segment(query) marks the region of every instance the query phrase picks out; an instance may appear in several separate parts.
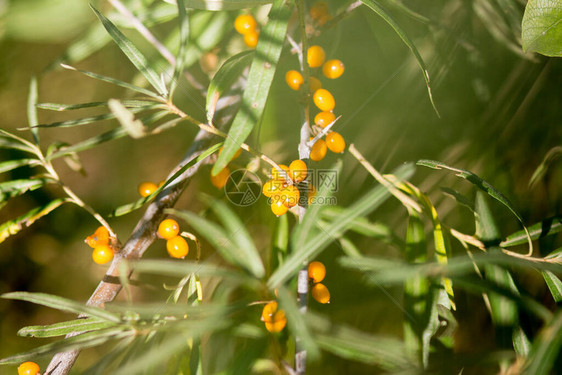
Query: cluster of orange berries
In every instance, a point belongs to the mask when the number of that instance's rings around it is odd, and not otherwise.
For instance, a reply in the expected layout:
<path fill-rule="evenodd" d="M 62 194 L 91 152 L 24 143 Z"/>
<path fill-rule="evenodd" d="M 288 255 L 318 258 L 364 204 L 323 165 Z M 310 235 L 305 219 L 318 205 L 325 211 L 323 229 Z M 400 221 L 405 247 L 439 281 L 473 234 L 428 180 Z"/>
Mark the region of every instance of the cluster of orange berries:
<path fill-rule="evenodd" d="M 309 10 L 309 14 L 313 21 L 317 23 L 318 25 L 322 26 L 332 18 L 329 12 L 327 3 L 324 1 L 317 1 Z"/>
<path fill-rule="evenodd" d="M 40 368 L 36 363 L 32 362 L 23 362 L 18 368 L 18 375 L 39 375 L 40 373 Z"/>
<path fill-rule="evenodd" d="M 284 173 L 273 167 L 271 172 L 272 178 L 264 184 L 262 191 L 265 196 L 271 199 L 271 210 L 276 216 L 280 216 L 284 214 L 291 208 L 295 206 L 299 203 L 301 195 L 299 188 L 295 185 L 305 180 L 307 176 L 307 167 L 305 162 L 301 160 L 295 160 L 288 166 L 282 164 L 278 166 Z M 315 188 L 310 184 L 304 184 L 304 188 L 308 189 L 308 194 L 309 202 L 315 193 Z M 292 184 L 286 179 L 289 178 Z"/>
<path fill-rule="evenodd" d="M 326 269 L 323 263 L 316 261 L 309 263 L 308 270 L 308 275 L 314 284 L 311 290 L 312 297 L 320 303 L 325 304 L 330 302 L 330 293 L 328 289 L 325 285 L 320 282 L 324 280 L 326 273 Z"/>
<path fill-rule="evenodd" d="M 166 245 L 167 251 L 171 257 L 175 258 L 179 258 L 183 259 L 187 255 L 189 251 L 189 247 L 186 240 L 179 235 L 180 230 L 179 225 L 175 220 L 171 219 L 165 219 L 159 224 L 158 231 L 159 236 L 167 241 Z"/>
<path fill-rule="evenodd" d="M 318 134 L 321 130 L 335 121 L 336 117 L 333 112 L 335 105 L 335 100 L 333 96 L 330 92 L 322 87 L 322 82 L 317 78 L 311 75 L 309 84 L 312 94 L 313 102 L 320 111 L 314 118 L 315 127 L 313 127 L 313 134 Z M 322 72 L 325 77 L 331 79 L 337 79 L 344 73 L 345 67 L 341 60 L 334 59 L 326 61 L 326 55 L 324 50 L 321 46 L 313 45 L 307 50 L 307 64 L 313 69 L 322 67 Z M 310 158 L 315 161 L 319 161 L 324 158 L 328 149 L 335 153 L 342 153 L 345 148 L 345 141 L 341 135 L 334 131 L 330 131 L 326 136 L 326 140 L 318 139 L 312 147 Z M 295 70 L 291 70 L 286 73 L 285 79 L 289 87 L 294 90 L 299 90 L 304 81 L 302 74 Z"/>
<path fill-rule="evenodd" d="M 146 197 L 154 193 L 157 189 L 163 185 L 165 181 L 161 181 L 158 185 L 154 183 L 149 181 L 146 181 L 139 184 L 138 188 L 138 192 L 142 197 Z"/>
<path fill-rule="evenodd" d="M 253 16 L 250 14 L 240 14 L 235 20 L 234 26 L 237 32 L 242 35 L 244 39 L 244 43 L 250 48 L 255 48 L 257 45 L 259 37 L 259 30 L 256 29 L 257 23 Z"/>
<path fill-rule="evenodd" d="M 223 188 L 226 184 L 231 173 L 231 171 L 228 167 L 228 166 L 224 168 L 216 175 L 215 176 L 211 175 L 210 180 L 211 178 L 211 182 L 216 188 L 220 189 Z M 238 150 L 235 154 L 232 160 L 236 159 L 237 158 L 241 155 L 242 151 L 243 150 L 239 149 Z M 221 147 L 219 151 L 219 156 L 223 149 L 223 148 Z"/>
<path fill-rule="evenodd" d="M 99 226 L 96 230 L 92 235 L 88 236 L 85 240 L 86 244 L 92 248 L 93 248 L 92 257 L 95 263 L 99 264 L 103 264 L 107 263 L 112 260 L 114 255 L 114 251 L 110 245 L 110 238 L 108 230 L 103 226 Z"/>
<path fill-rule="evenodd" d="M 284 310 L 278 309 L 278 303 L 275 301 L 268 303 L 263 308 L 261 320 L 264 321 L 266 329 L 270 332 L 275 333 L 281 332 L 285 328 L 287 321 L 286 316 Z"/>

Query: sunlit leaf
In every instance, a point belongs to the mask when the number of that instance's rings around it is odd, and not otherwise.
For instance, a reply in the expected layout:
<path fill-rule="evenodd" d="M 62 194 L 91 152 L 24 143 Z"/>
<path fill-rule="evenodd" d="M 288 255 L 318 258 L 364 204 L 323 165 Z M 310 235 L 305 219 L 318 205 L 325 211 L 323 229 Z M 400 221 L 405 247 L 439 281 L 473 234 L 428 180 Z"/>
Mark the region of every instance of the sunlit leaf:
<path fill-rule="evenodd" d="M 32 191 L 37 189 L 52 181 L 52 180 L 44 178 L 38 178 L 36 179 L 23 179 L 13 180 L 1 183 L 0 184 L 0 201 L 6 200 L 13 197 L 20 195 L 28 191 Z"/>
<path fill-rule="evenodd" d="M 35 76 L 33 76 L 30 82 L 28 100 L 27 105 L 27 109 L 28 123 L 31 128 L 31 130 L 35 143 L 35 144 L 39 144 L 39 136 L 38 129 L 34 128 L 33 127 L 39 124 L 37 114 L 36 106 L 38 99 L 38 95 L 37 80 Z"/>
<path fill-rule="evenodd" d="M 53 337 L 65 335 L 71 333 L 86 332 L 108 328 L 116 324 L 112 322 L 103 321 L 98 318 L 83 318 L 42 326 L 30 326 L 22 328 L 16 333 L 20 336 L 31 337 Z"/>
<path fill-rule="evenodd" d="M 562 216 L 554 216 L 533 225 L 528 228 L 529 233 L 532 240 L 536 240 L 547 236 L 558 233 L 562 230 Z M 500 243 L 500 247 L 507 247 L 519 245 L 527 243 L 527 234 L 524 230 L 520 230 L 506 237 L 506 239 Z"/>
<path fill-rule="evenodd" d="M 562 56 L 562 1 L 558 0 L 529 0 L 526 6 L 522 22 L 522 47 L 525 52 L 536 52 L 548 56 Z"/>
<path fill-rule="evenodd" d="M 77 110 L 87 108 L 104 107 L 108 107 L 108 102 L 88 102 L 90 103 L 69 104 L 47 103 L 38 103 L 36 106 L 37 108 L 55 111 L 62 111 Z M 129 100 L 122 100 L 120 101 L 125 107 L 130 108 L 139 108 L 155 104 L 153 101 L 143 100 L 139 100 L 131 99 Z"/>
<path fill-rule="evenodd" d="M 4 173 L 23 166 L 31 166 L 39 164 L 38 160 L 36 159 L 17 159 L 15 160 L 10 160 L 3 162 L 0 163 L 0 173 Z"/>
<path fill-rule="evenodd" d="M 562 302 L 562 281 L 553 273 L 549 271 L 543 271 L 542 274 L 545 281 L 552 295 L 555 302 L 560 303 Z"/>

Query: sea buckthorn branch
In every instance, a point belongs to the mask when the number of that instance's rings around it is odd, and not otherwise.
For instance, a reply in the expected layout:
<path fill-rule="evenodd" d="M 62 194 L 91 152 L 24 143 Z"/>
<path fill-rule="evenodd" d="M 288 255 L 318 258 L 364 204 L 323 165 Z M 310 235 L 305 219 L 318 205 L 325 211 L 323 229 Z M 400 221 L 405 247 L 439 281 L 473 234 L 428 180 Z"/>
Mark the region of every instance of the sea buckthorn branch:
<path fill-rule="evenodd" d="M 153 202 L 148 206 L 143 216 L 136 226 L 131 235 L 120 251 L 116 253 L 114 258 L 104 277 L 85 305 L 103 307 L 105 303 L 113 301 L 122 288 L 121 284 L 114 281 L 119 279 L 120 273 L 120 266 L 123 260 L 139 259 L 156 238 L 157 227 L 165 215 L 164 210 L 174 205 L 181 194 L 188 184 L 191 178 L 205 161 L 201 161 L 187 170 L 157 196 Z M 67 352 L 56 354 L 52 359 L 46 371 L 47 375 L 67 375 L 80 352 L 79 349 Z M 196 136 L 192 145 L 178 166 L 178 168 L 194 159 L 208 147 L 211 141 L 211 133 L 201 129 Z M 76 336 L 81 333 L 74 333 L 66 337 Z M 132 270 L 127 277 L 131 276 Z"/>

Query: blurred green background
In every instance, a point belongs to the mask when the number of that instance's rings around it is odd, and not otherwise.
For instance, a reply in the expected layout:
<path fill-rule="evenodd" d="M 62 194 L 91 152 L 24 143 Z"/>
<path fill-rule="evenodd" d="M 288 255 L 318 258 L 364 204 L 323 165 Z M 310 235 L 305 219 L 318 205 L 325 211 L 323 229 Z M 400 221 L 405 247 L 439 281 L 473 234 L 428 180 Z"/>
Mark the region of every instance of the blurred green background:
<path fill-rule="evenodd" d="M 409 8 L 430 19 L 424 22 L 399 10 L 391 0 L 384 2 L 418 47 L 429 67 L 434 98 L 441 115 L 438 119 L 430 104 L 422 75 L 410 52 L 387 24 L 363 6 L 311 41 L 324 47 L 329 58 L 340 58 L 346 65 L 345 75 L 333 82 L 323 82 L 334 94 L 337 104 L 335 112 L 342 117 L 335 129 L 358 148 L 377 169 L 386 172 L 406 161 L 433 159 L 473 171 L 506 195 L 529 224 L 561 212 L 562 169 L 556 163 L 532 190 L 527 183 L 549 149 L 562 144 L 561 108 L 562 64 L 560 59 L 522 53 L 520 46 L 520 24 L 525 1 L 507 1 L 511 6 L 502 8 L 489 0 L 403 1 Z M 80 103 L 127 97 L 123 90 L 53 66 L 67 51 L 67 47 L 98 23 L 85 0 L 0 0 L 0 128 L 15 132 L 27 125 L 26 106 L 30 76 L 39 76 L 39 102 Z M 0 244 L 0 293 L 23 290 L 50 293 L 85 302 L 106 270 L 94 264 L 83 240 L 98 224 L 81 209 L 66 205 Z M 165 178 L 192 142 L 196 129 L 186 123 L 162 134 L 139 140 L 124 138 L 79 154 L 87 175 L 74 172 L 60 159 L 56 164 L 63 181 L 97 211 L 106 214 L 119 205 L 137 200 L 136 185 L 145 180 L 157 182 Z M 402 335 L 401 291 L 397 288 L 369 289 L 359 282 L 360 275 L 341 268 L 336 261 L 342 250 L 335 244 L 319 257 L 329 268 L 326 283 L 332 294 L 332 304 L 323 306 L 311 302 L 311 308 L 367 332 Z M 297 57 L 284 50 L 263 121 L 247 142 L 282 164 L 297 158 L 300 121 L 298 97 L 284 84 L 284 72 L 297 67 Z M 54 323 L 72 316 L 24 302 L 0 301 L 0 358 L 35 347 L 40 341 L 15 336 L 18 329 L 27 325 Z M 467 233 L 474 233 L 473 214 L 440 192 L 440 187 L 451 187 L 473 197 L 472 185 L 443 172 L 419 168 L 412 181 L 431 196 L 444 223 Z M 494 347 L 492 324 L 480 297 L 457 291 L 459 329 L 456 335 L 456 350 L 461 353 L 479 353 Z M 109 43 L 89 56 L 71 64 L 80 68 L 131 82 L 136 72 L 116 46 Z M 375 182 L 347 152 L 339 179 L 338 204 L 348 206 Z M 265 258 L 275 220 L 262 196 L 255 205 L 236 209 L 245 219 Z M 40 131 L 44 147 L 56 140 L 72 144 L 117 126 L 114 120 L 67 129 L 48 129 Z M 10 202 L 0 213 L 2 223 L 61 194 L 57 187 L 29 193 Z M 225 199 L 209 182 L 210 167 L 202 167 L 176 206 L 198 212 L 203 206 L 196 197 L 200 191 Z M 373 373 L 369 367 L 326 354 L 321 362 L 310 365 L 310 374 Z M 183 80 L 177 94 L 178 105 L 195 118 L 204 121 L 204 97 Z M 538 272 L 517 273 L 516 282 L 539 301 L 554 309 L 555 305 Z M 388 202 L 370 218 L 391 225 L 399 236 L 404 236 L 407 215 L 400 203 Z M 219 62 L 242 48 L 241 37 L 232 28 L 204 59 L 217 57 Z M 364 253 L 401 257 L 398 249 L 354 235 L 350 236 Z M 501 205 L 491 203 L 503 236 L 520 229 L 517 220 Z M 39 110 L 39 123 L 48 123 L 100 113 L 95 110 L 61 113 Z M 123 242 L 143 211 L 110 221 Z M 190 70 L 199 80 L 206 83 L 215 71 L 197 60 Z M 153 27 L 154 34 L 163 41 L 176 26 L 173 17 Z M 151 59 L 158 55 L 133 29 L 125 31 Z M 77 373 L 97 359 L 97 349 L 84 352 L 76 366 Z M 163 241 L 157 241 L 145 255 L 149 257 L 167 257 Z M 160 1 L 128 1 L 132 10 L 166 5 Z M 22 169 L 1 176 L 2 180 L 30 176 L 30 170 Z M 538 323 L 530 316 L 521 319 L 531 332 L 538 330 Z M 339 156 L 330 155 L 317 166 L 330 167 Z M 0 150 L 0 162 L 16 157 L 10 151 Z M 344 8 L 339 1 L 329 1 L 331 12 Z M 544 243 L 535 251 L 541 255 L 554 244 Z M 106 12 L 111 9 L 104 1 L 95 1 L 96 6 Z M 258 10 L 258 20 L 263 23 L 267 9 Z M 474 366 L 463 373 L 483 372 L 482 368 Z M 137 298 L 156 299 L 152 295 L 139 293 Z M 245 154 L 238 162 L 241 167 L 249 160 Z M 207 256 L 215 251 L 206 245 Z M 237 12 L 228 12 L 232 21 Z"/>

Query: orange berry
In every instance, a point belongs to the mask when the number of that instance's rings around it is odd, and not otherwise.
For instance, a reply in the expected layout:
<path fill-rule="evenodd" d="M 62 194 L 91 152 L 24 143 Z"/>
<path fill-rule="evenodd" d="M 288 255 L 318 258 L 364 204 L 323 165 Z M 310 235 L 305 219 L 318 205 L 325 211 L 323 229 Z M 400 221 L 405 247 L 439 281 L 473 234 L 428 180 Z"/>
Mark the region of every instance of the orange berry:
<path fill-rule="evenodd" d="M 246 46 L 250 48 L 254 48 L 257 46 L 259 38 L 259 32 L 255 30 L 254 30 L 244 35 L 244 42 Z"/>
<path fill-rule="evenodd" d="M 330 293 L 327 287 L 320 283 L 316 283 L 312 288 L 311 293 L 313 298 L 320 303 L 324 304 L 329 303 L 330 303 Z"/>
<path fill-rule="evenodd" d="M 262 319 L 265 323 L 266 328 L 269 332 L 276 333 L 282 331 L 285 326 L 287 321 L 286 316 L 284 310 L 278 310 L 278 306 L 277 302 L 270 302 L 264 306 L 262 313 Z"/>
<path fill-rule="evenodd" d="M 264 185 L 262 189 L 263 194 L 267 197 L 271 197 L 277 194 L 279 194 L 286 185 L 284 181 L 272 179 L 272 180 L 267 181 Z"/>
<path fill-rule="evenodd" d="M 103 245 L 107 245 L 109 242 L 109 234 L 108 229 L 103 226 L 99 226 L 93 234 L 87 237 L 85 241 L 90 247 L 95 248 L 96 246 Z"/>
<path fill-rule="evenodd" d="M 326 137 L 326 140 L 327 146 L 332 152 L 337 153 L 341 153 L 344 151 L 345 147 L 345 142 L 344 138 L 338 133 L 333 131 L 329 133 L 328 133 Z"/>
<path fill-rule="evenodd" d="M 303 84 L 304 80 L 302 76 L 298 71 L 294 70 L 290 70 L 286 73 L 285 78 L 286 82 L 291 89 L 296 91 L 299 90 L 301 85 Z"/>
<path fill-rule="evenodd" d="M 18 375 L 35 375 L 39 374 L 40 370 L 39 366 L 36 363 L 32 362 L 23 362 L 18 368 Z"/>
<path fill-rule="evenodd" d="M 240 14 L 235 20 L 235 21 L 234 25 L 237 32 L 243 35 L 245 35 L 252 31 L 256 30 L 257 23 L 253 16 L 250 14 Z"/>
<path fill-rule="evenodd" d="M 310 154 L 310 159 L 314 161 L 318 161 L 322 160 L 325 156 L 327 152 L 327 146 L 325 141 L 321 139 L 318 139 L 314 144 L 312 147 Z"/>
<path fill-rule="evenodd" d="M 188 254 L 189 250 L 188 244 L 184 238 L 180 236 L 177 236 L 167 240 L 166 247 L 168 252 L 171 257 L 176 258 L 184 258 Z"/>
<path fill-rule="evenodd" d="M 167 240 L 171 239 L 175 237 L 179 234 L 179 229 L 180 231 L 179 225 L 175 220 L 171 219 L 164 219 L 159 225 L 158 229 L 158 233 L 160 237 Z"/>
<path fill-rule="evenodd" d="M 276 301 L 272 301 L 274 302 L 267 303 L 264 307 L 262 311 L 262 320 L 265 322 L 271 322 L 273 319 L 273 317 L 278 308 L 278 304 Z"/>
<path fill-rule="evenodd" d="M 113 259 L 114 253 L 113 249 L 107 245 L 102 245 L 95 247 L 92 253 L 92 257 L 95 263 L 99 264 L 103 264 L 107 263 Z"/>
<path fill-rule="evenodd" d="M 242 151 L 243 150 L 239 148 L 234 155 L 232 159 L 232 160 L 236 159 L 241 155 Z M 219 156 L 222 152 L 224 147 L 221 147 L 219 150 Z"/>
<path fill-rule="evenodd" d="M 322 84 L 320 80 L 318 78 L 314 77 L 310 76 L 312 77 L 309 77 L 309 87 L 311 92 L 313 93 L 319 89 L 323 88 L 322 87 Z"/>
<path fill-rule="evenodd" d="M 286 179 L 285 175 L 280 172 L 277 168 L 273 167 L 272 166 L 271 175 L 272 173 L 272 178 L 278 180 L 286 180 Z M 287 176 L 291 177 L 290 176 L 290 171 L 289 167 L 283 164 L 278 164 L 279 168 L 280 168 L 286 172 Z"/>
<path fill-rule="evenodd" d="M 323 263 L 316 261 L 314 261 L 309 264 L 308 269 L 308 275 L 311 280 L 315 283 L 318 283 L 322 281 L 325 277 L 326 273 L 326 269 Z"/>
<path fill-rule="evenodd" d="M 271 209 L 273 213 L 277 216 L 281 216 L 285 214 L 288 210 L 288 208 L 281 199 L 274 199 L 274 200 L 271 204 Z"/>
<path fill-rule="evenodd" d="M 295 207 L 298 203 L 300 198 L 300 193 L 298 189 L 293 185 L 289 185 L 285 189 L 281 191 L 278 197 L 287 208 Z"/>
<path fill-rule="evenodd" d="M 229 168 L 225 167 L 224 169 L 220 171 L 217 175 L 213 176 L 211 175 L 210 180 L 211 178 L 211 183 L 217 188 L 223 188 L 226 184 L 231 173 Z"/>
<path fill-rule="evenodd" d="M 307 61 L 308 65 L 312 68 L 320 67 L 323 63 L 324 65 L 325 57 L 325 52 L 323 48 L 317 45 L 316 45 L 309 47 L 307 54 Z"/>
<path fill-rule="evenodd" d="M 318 89 L 313 95 L 313 99 L 314 103 L 321 111 L 328 112 L 333 110 L 335 106 L 335 99 L 329 91 L 325 89 Z"/>
<path fill-rule="evenodd" d="M 336 117 L 332 112 L 320 112 L 314 117 L 315 124 L 323 128 L 324 128 L 330 124 L 334 121 L 335 121 Z"/>
<path fill-rule="evenodd" d="M 326 2 L 324 1 L 318 1 L 309 9 L 309 13 L 312 19 L 318 20 L 321 19 L 324 15 L 328 14 L 328 6 Z"/>
<path fill-rule="evenodd" d="M 329 60 L 325 62 L 322 68 L 322 69 L 324 76 L 330 79 L 336 79 L 340 77 L 344 72 L 345 68 L 343 63 L 340 60 L 334 59 L 333 60 Z"/>
<path fill-rule="evenodd" d="M 306 178 L 307 174 L 307 167 L 305 162 L 301 160 L 295 160 L 289 165 L 290 172 L 289 174 L 293 181 L 298 183 L 302 181 Z"/>
<path fill-rule="evenodd" d="M 150 195 L 155 192 L 158 188 L 158 186 L 152 182 L 143 182 L 138 186 L 138 190 L 139 194 L 143 197 L 146 197 Z"/>

